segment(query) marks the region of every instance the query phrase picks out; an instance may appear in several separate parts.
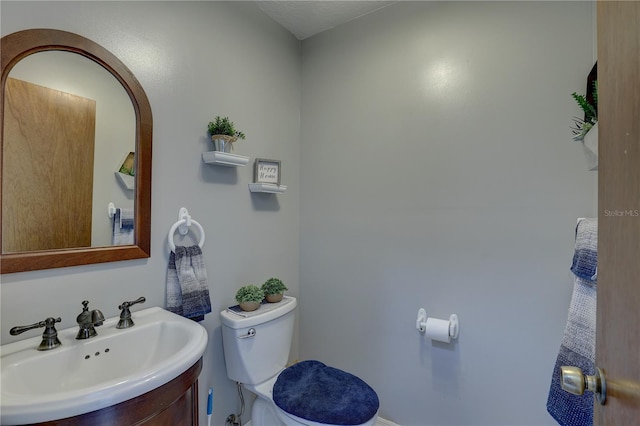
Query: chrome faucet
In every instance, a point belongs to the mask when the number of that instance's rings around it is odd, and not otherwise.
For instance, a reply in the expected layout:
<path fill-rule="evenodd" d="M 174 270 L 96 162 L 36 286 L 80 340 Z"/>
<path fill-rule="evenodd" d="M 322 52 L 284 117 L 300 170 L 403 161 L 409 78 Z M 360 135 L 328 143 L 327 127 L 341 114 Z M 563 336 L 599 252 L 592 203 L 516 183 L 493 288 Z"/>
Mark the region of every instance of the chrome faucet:
<path fill-rule="evenodd" d="M 123 329 L 128 328 L 133 326 L 135 324 L 131 318 L 130 306 L 138 303 L 142 303 L 146 301 L 145 297 L 141 297 L 134 301 L 124 302 L 118 306 L 118 309 L 121 309 L 120 319 L 116 327 L 118 329 Z"/>
<path fill-rule="evenodd" d="M 101 311 L 96 309 L 89 312 L 88 307 L 89 301 L 86 300 L 82 302 L 83 306 L 83 311 L 78 315 L 76 319 L 79 329 L 76 339 L 87 339 L 96 336 L 97 333 L 94 327 L 102 325 L 105 318 Z"/>
<path fill-rule="evenodd" d="M 58 334 L 54 324 L 61 321 L 61 317 L 55 318 L 49 317 L 43 321 L 27 326 L 17 326 L 10 329 L 10 334 L 15 336 L 32 329 L 37 328 L 45 327 L 42 337 L 42 341 L 36 350 L 42 351 L 49 350 L 61 345 L 61 343 L 57 336 Z"/>

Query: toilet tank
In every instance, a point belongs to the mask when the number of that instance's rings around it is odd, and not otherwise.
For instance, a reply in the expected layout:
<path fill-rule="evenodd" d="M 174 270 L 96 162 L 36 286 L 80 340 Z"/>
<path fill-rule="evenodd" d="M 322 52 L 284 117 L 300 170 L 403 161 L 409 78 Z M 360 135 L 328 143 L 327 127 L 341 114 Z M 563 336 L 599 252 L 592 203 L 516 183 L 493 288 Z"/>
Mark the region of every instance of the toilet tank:
<path fill-rule="evenodd" d="M 258 384 L 276 375 L 286 366 L 289 356 L 293 333 L 295 313 L 297 302 L 293 297 L 285 296 L 281 302 L 272 304 L 268 303 L 261 305 L 257 311 L 241 314 L 246 316 L 242 316 L 227 309 L 221 312 L 223 346 L 228 379 L 245 384 Z M 256 333 L 249 332 L 252 328 Z"/>

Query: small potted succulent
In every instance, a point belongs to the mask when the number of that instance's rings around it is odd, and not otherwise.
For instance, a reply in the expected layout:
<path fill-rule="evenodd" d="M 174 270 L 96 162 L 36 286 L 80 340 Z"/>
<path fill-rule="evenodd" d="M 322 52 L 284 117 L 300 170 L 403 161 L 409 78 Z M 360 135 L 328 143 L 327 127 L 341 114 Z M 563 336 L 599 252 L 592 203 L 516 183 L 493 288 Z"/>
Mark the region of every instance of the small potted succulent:
<path fill-rule="evenodd" d="M 208 130 L 214 144 L 214 150 L 228 153 L 233 147 L 233 143 L 239 139 L 245 139 L 245 134 L 242 132 L 237 130 L 233 122 L 227 117 L 216 116 L 213 121 L 209 122 L 208 126 Z"/>
<path fill-rule="evenodd" d="M 279 278 L 270 278 L 263 284 L 261 288 L 264 294 L 267 301 L 271 303 L 280 302 L 283 297 L 284 291 L 288 290 L 288 289 Z"/>
<path fill-rule="evenodd" d="M 264 298 L 264 294 L 263 290 L 259 287 L 255 285 L 247 285 L 240 288 L 237 292 L 235 298 L 239 305 L 242 310 L 247 311 L 253 311 L 257 309 Z"/>

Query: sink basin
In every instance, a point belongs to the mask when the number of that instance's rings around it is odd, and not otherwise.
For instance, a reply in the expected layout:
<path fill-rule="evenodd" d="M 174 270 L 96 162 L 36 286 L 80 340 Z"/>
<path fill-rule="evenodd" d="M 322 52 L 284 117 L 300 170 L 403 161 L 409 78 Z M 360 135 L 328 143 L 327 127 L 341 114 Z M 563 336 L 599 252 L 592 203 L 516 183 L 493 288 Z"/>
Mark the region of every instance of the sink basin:
<path fill-rule="evenodd" d="M 98 336 L 84 340 L 75 340 L 78 326 L 58 331 L 58 337 L 63 345 L 48 351 L 36 351 L 42 337 L 40 336 L 0 346 L 0 423 L 4 425 L 21 424 L 47 421 L 83 414 L 117 404 L 148 392 L 170 381 L 188 369 L 203 355 L 208 339 L 206 330 L 200 324 L 157 307 L 132 312 L 133 327 L 126 329 L 115 329 L 119 317 L 110 318 L 101 326 L 96 328 Z"/>

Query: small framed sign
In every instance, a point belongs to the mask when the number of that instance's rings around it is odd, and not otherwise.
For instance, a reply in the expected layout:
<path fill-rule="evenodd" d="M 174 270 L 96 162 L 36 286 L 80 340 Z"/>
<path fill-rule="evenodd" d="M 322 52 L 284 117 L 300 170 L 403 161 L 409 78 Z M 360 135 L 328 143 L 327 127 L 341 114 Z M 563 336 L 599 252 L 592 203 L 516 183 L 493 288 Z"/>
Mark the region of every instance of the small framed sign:
<path fill-rule="evenodd" d="M 281 177 L 281 160 L 260 159 L 256 159 L 254 169 L 254 183 L 266 183 L 271 184 L 280 185 Z"/>

